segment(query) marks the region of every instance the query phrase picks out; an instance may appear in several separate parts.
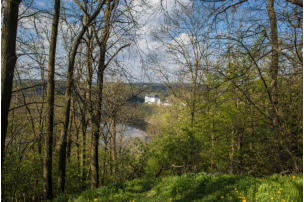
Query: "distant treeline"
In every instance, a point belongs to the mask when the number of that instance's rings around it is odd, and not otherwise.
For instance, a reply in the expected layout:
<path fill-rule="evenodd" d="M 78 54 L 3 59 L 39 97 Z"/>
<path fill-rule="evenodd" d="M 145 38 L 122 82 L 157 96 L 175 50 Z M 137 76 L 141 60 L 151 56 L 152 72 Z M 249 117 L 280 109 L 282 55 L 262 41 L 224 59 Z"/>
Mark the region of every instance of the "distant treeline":
<path fill-rule="evenodd" d="M 143 103 L 145 94 L 150 92 L 164 94 L 168 94 L 168 92 L 169 88 L 165 85 L 160 83 L 125 83 L 126 86 L 132 86 L 139 89 L 143 89 L 142 91 L 143 93 L 137 96 L 135 96 L 129 99 L 130 102 L 134 102 Z M 15 87 L 17 91 L 23 89 L 26 95 L 31 96 L 36 95 L 41 96 L 43 92 L 46 93 L 47 85 L 47 80 L 42 83 L 41 80 L 31 80 L 23 79 L 25 80 L 14 81 L 15 83 Z M 66 88 L 65 81 L 55 81 L 55 91 L 57 95 L 64 95 Z M 111 82 L 107 82 L 103 84 L 106 85 L 113 83 Z M 92 86 L 96 86 L 96 82 L 92 82 Z M 177 83 L 174 87 L 174 88 L 179 87 Z"/>

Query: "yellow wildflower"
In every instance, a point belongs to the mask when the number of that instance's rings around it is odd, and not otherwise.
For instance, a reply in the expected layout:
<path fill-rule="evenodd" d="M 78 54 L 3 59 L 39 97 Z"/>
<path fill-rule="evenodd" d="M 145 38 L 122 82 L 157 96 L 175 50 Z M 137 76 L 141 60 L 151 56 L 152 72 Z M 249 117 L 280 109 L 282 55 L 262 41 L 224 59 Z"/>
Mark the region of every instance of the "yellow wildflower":
<path fill-rule="evenodd" d="M 273 196 L 272 198 L 271 196 L 271 200 L 274 200 Z"/>
<path fill-rule="evenodd" d="M 135 202 L 135 200 L 134 200 L 131 202 Z"/>
<path fill-rule="evenodd" d="M 237 188 L 234 188 L 234 190 L 237 190 Z"/>
<path fill-rule="evenodd" d="M 238 193 L 238 190 L 234 191 L 237 193 Z"/>
<path fill-rule="evenodd" d="M 283 191 L 283 188 L 280 188 L 280 191 Z"/>
<path fill-rule="evenodd" d="M 282 202 L 286 202 L 286 200 L 284 199 L 282 199 Z"/>
<path fill-rule="evenodd" d="M 172 201 L 173 200 L 171 196 L 169 200 Z"/>
<path fill-rule="evenodd" d="M 246 202 L 246 200 L 241 201 L 244 202 Z"/>
<path fill-rule="evenodd" d="M 297 176 L 292 176 L 292 179 L 295 179 L 296 177 Z"/>
<path fill-rule="evenodd" d="M 94 202 L 98 201 L 98 198 L 96 198 L 95 197 Z"/>
<path fill-rule="evenodd" d="M 224 196 L 222 196 L 219 198 L 224 199 Z"/>
<path fill-rule="evenodd" d="M 279 192 L 278 190 L 278 194 L 281 194 L 280 190 Z"/>

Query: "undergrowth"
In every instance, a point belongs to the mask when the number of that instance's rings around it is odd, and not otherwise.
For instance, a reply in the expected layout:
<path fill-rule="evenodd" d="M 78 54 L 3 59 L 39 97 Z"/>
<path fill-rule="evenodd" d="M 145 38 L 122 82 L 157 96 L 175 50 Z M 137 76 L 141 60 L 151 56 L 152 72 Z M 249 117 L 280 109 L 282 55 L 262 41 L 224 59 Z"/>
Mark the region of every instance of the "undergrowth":
<path fill-rule="evenodd" d="M 129 201 L 134 202 L 160 202 L 171 201 L 182 202 L 195 201 L 210 202 L 214 201 L 249 202 L 269 202 L 273 201 L 288 202 L 303 202 L 303 190 L 302 175 L 289 175 L 283 176 L 279 175 L 275 175 L 263 178 L 256 178 L 248 176 L 216 175 L 201 173 L 198 174 L 185 174 L 181 176 L 172 176 L 157 178 L 149 178 L 137 179 L 121 184 L 116 184 L 108 186 L 104 186 L 93 190 L 87 190 L 77 195 L 60 195 L 54 200 L 59 202 L 68 201 L 74 202 L 101 201 L 106 202 L 110 201 L 117 202 L 125 202 Z"/>

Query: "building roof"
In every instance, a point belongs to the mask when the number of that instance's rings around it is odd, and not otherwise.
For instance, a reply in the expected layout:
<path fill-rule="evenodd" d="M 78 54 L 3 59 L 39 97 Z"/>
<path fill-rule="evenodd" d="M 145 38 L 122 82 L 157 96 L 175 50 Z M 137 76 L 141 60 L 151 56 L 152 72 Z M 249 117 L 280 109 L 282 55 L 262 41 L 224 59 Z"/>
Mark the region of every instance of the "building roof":
<path fill-rule="evenodd" d="M 146 94 L 145 97 L 155 98 L 159 98 L 159 96 L 155 94 Z"/>

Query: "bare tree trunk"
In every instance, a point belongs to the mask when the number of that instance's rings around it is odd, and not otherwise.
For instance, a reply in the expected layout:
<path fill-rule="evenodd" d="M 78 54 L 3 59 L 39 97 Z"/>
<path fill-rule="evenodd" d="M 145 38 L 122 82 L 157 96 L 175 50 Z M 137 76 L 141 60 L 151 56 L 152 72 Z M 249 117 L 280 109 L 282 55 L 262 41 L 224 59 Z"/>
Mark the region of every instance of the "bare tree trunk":
<path fill-rule="evenodd" d="M 76 127 L 76 133 L 75 131 L 76 137 L 76 145 L 77 161 L 77 167 L 80 175 L 81 172 L 80 171 L 80 151 L 79 136 L 79 126 L 77 126 L 76 121 L 76 117 L 74 114 L 75 119 L 74 117 L 74 124 Z"/>
<path fill-rule="evenodd" d="M 278 65 L 278 57 L 279 59 L 278 50 L 278 39 L 277 26 L 277 22 L 276 15 L 274 9 L 274 0 L 268 0 L 267 6 L 267 10 L 269 18 L 270 26 L 270 42 L 272 49 L 271 55 L 272 53 L 271 63 L 269 71 L 270 79 L 271 77 L 271 82 L 269 88 L 269 92 L 271 96 L 271 111 L 270 115 L 272 120 L 273 131 L 276 138 L 278 138 L 279 134 L 278 123 L 279 121 L 277 115 L 277 106 L 278 102 L 277 97 L 277 78 L 279 66 Z"/>
<path fill-rule="evenodd" d="M 38 140 L 38 153 L 41 154 L 42 152 L 42 142 L 44 131 L 44 126 L 46 121 L 46 117 L 44 115 L 44 104 L 43 104 L 45 101 L 45 87 L 46 89 L 45 76 L 44 65 L 42 64 L 40 64 L 41 73 L 42 91 L 42 104 L 40 110 L 37 105 L 37 111 L 39 111 L 39 128 L 40 128 Z M 41 161 L 43 157 L 41 155 Z"/>
<path fill-rule="evenodd" d="M 67 75 L 66 86 L 65 96 L 64 115 L 64 126 L 61 143 L 60 145 L 59 162 L 58 188 L 62 193 L 64 190 L 65 183 L 66 157 L 66 152 L 67 138 L 68 128 L 70 120 L 69 121 L 70 115 L 70 111 L 72 92 L 73 83 L 74 65 L 78 47 L 81 41 L 91 22 L 96 18 L 105 2 L 103 1 L 101 2 L 100 2 L 93 15 L 89 19 L 87 24 L 85 24 L 73 43 L 71 51 L 69 57 L 69 62 Z"/>
<path fill-rule="evenodd" d="M 51 37 L 49 54 L 48 69 L 48 85 L 47 94 L 48 106 L 47 129 L 47 136 L 45 139 L 45 148 L 44 167 L 43 171 L 44 181 L 44 195 L 45 199 L 53 199 L 52 180 L 52 157 L 53 139 L 53 135 L 54 113 L 54 81 L 55 65 L 56 47 L 58 30 L 58 26 L 60 11 L 60 0 L 55 0 L 54 9 L 54 15 L 52 25 L 52 30 Z"/>
<path fill-rule="evenodd" d="M 106 160 L 108 159 L 106 158 L 105 158 L 103 162 L 103 174 L 101 184 L 104 185 L 105 181 L 105 177 L 107 173 L 107 167 L 106 169 L 107 164 Z M 107 157 L 107 152 L 108 142 L 106 141 L 104 141 L 105 146 L 104 147 L 104 152 L 106 157 Z"/>
<path fill-rule="evenodd" d="M 251 130 L 250 134 L 249 147 L 249 151 L 252 152 L 253 152 L 253 147 L 254 133 L 255 129 L 254 122 L 253 120 L 249 121 L 252 123 L 250 124 Z M 251 106 L 250 104 L 250 113 L 251 117 L 254 117 L 253 108 L 252 104 Z"/>
<path fill-rule="evenodd" d="M 210 164 L 211 170 L 213 173 L 214 169 L 214 134 L 212 131 L 211 136 L 211 155 Z"/>
<path fill-rule="evenodd" d="M 197 69 L 195 69 L 194 79 L 192 79 L 193 84 L 192 85 L 192 90 L 191 111 L 191 129 L 193 130 L 194 125 L 195 121 L 196 109 L 196 100 L 197 84 Z"/>
<path fill-rule="evenodd" d="M 91 169 L 91 187 L 93 188 L 97 188 L 99 185 L 99 169 L 98 154 L 99 136 L 99 131 L 96 126 L 96 124 L 93 124 L 93 130 L 94 130 L 92 139 L 93 143 L 92 145 L 91 160 L 91 165 L 90 163 Z M 95 120 L 94 121 L 95 123 Z"/>
<path fill-rule="evenodd" d="M 74 63 L 77 49 L 80 42 L 80 39 L 76 45 L 77 47 L 73 46 L 73 50 L 70 56 L 69 63 L 68 74 L 66 82 L 65 102 L 64 109 L 64 126 L 61 143 L 60 142 L 59 159 L 59 163 L 58 174 L 59 172 L 58 179 L 58 189 L 62 192 L 64 191 L 65 181 L 66 158 L 66 154 L 67 138 L 70 119 L 70 108 L 71 104 L 72 90 Z"/>
<path fill-rule="evenodd" d="M 54 9 L 54 14 L 52 26 L 52 31 L 51 38 L 49 55 L 48 72 L 48 87 L 47 91 L 48 97 L 47 96 L 48 102 L 48 107 L 47 130 L 47 136 L 45 139 L 45 152 L 43 169 L 44 185 L 44 195 L 45 199 L 53 199 L 52 178 L 52 165 L 53 143 L 53 136 L 54 114 L 54 86 L 55 88 L 54 80 L 55 66 L 56 48 L 57 40 L 58 26 L 60 10 L 60 0 L 55 0 Z"/>
<path fill-rule="evenodd" d="M 106 47 L 107 42 L 109 38 L 110 32 L 110 27 L 111 13 L 113 9 L 116 2 L 112 2 L 111 0 L 106 0 L 106 8 L 104 12 L 104 26 L 102 31 L 101 42 L 96 34 L 96 39 L 99 45 L 100 51 L 97 74 L 97 102 L 96 104 L 97 108 L 93 114 L 92 119 L 93 138 L 92 139 L 93 143 L 92 144 L 91 161 L 90 165 L 92 173 L 91 176 L 91 187 L 96 189 L 99 185 L 99 171 L 98 152 L 99 138 L 101 119 L 102 96 L 103 84 L 104 71 L 106 67 L 105 61 Z"/>
<path fill-rule="evenodd" d="M 86 160 L 86 134 L 87 126 L 85 117 L 85 113 L 87 112 L 83 112 L 81 120 L 82 122 L 82 137 L 81 154 L 81 174 L 82 188 L 85 188 L 86 168 L 85 170 Z"/>
<path fill-rule="evenodd" d="M 109 152 L 108 156 L 109 168 L 109 172 L 112 176 L 113 172 L 113 168 L 112 155 L 112 151 L 111 147 L 112 143 L 112 137 L 110 137 L 109 140 L 109 147 L 108 154 Z"/>
<path fill-rule="evenodd" d="M 92 57 L 91 59 L 92 52 L 91 48 L 92 40 L 92 34 L 90 34 L 89 30 L 87 30 L 86 35 L 86 41 L 87 39 L 86 46 L 85 60 L 86 70 L 86 86 L 85 93 L 84 98 L 85 96 L 85 101 L 83 115 L 83 126 L 83 131 L 86 131 L 86 129 L 90 123 L 90 114 L 92 114 L 92 79 L 93 75 L 92 62 Z M 81 170 L 82 181 L 85 182 L 86 178 L 86 170 L 84 167 L 86 164 L 86 132 L 83 132 L 83 147 L 82 155 L 83 153 L 82 160 L 82 172 Z M 85 18 L 85 23 L 88 23 L 88 19 L 86 15 Z M 84 190 L 85 186 L 85 183 L 82 184 Z M 90 113 L 87 113 L 87 109 L 88 111 Z"/>
<path fill-rule="evenodd" d="M 87 31 L 86 55 L 85 59 L 86 67 L 86 75 L 87 75 L 85 84 L 86 86 L 84 94 L 85 99 L 85 103 L 83 104 L 82 119 L 81 117 L 82 123 L 82 146 L 81 167 L 81 171 L 82 189 L 85 189 L 86 171 L 85 164 L 86 166 L 86 133 L 88 125 L 90 122 L 90 115 L 92 112 L 92 101 L 91 97 L 92 93 L 92 78 L 93 74 L 92 65 L 92 60 L 91 55 L 92 51 L 90 48 L 90 46 L 92 42 L 91 38 L 92 38 Z M 87 23 L 87 16 L 85 16 L 85 23 Z M 89 113 L 86 112 L 88 111 Z"/>
<path fill-rule="evenodd" d="M 17 60 L 16 51 L 16 46 L 17 26 L 19 6 L 22 0 L 15 0 L 13 1 L 9 0 L 5 0 L 5 7 L 3 19 L 2 33 L 1 38 L 1 66 L 2 70 L 1 87 L 1 143 L 1 162 L 3 162 L 5 149 L 5 145 L 6 135 L 8 123 L 8 114 L 10 105 L 12 90 L 15 65 Z"/>
<path fill-rule="evenodd" d="M 279 70 L 279 51 L 278 53 L 279 48 L 278 41 L 277 22 L 276 15 L 274 7 L 274 0 L 268 0 L 267 5 L 267 9 L 270 25 L 270 42 L 272 49 L 271 55 L 272 53 L 271 63 L 269 71 L 270 79 L 271 77 L 271 82 L 269 88 L 269 93 L 271 97 L 270 100 L 271 104 L 270 115 L 273 129 L 274 137 L 277 138 L 278 144 L 277 153 L 278 151 L 278 158 L 281 159 L 280 150 L 280 146 L 282 146 L 284 150 L 285 150 L 292 160 L 293 162 L 293 167 L 295 171 L 298 171 L 298 167 L 297 162 L 292 153 L 282 140 L 282 138 L 280 134 L 280 119 L 278 111 L 278 97 L 277 78 Z"/>
<path fill-rule="evenodd" d="M 92 173 L 91 176 L 91 184 L 92 188 L 97 188 L 99 185 L 99 170 L 98 153 L 99 137 L 101 118 L 101 113 L 102 99 L 103 79 L 103 75 L 105 67 L 104 63 L 105 57 L 105 49 L 101 51 L 101 54 L 98 67 L 97 80 L 97 108 L 92 118 L 92 124 L 93 136 L 92 140 L 93 142 L 92 144 L 91 161 L 90 165 Z"/>
<path fill-rule="evenodd" d="M 117 157 L 116 144 L 116 123 L 115 116 L 114 114 L 112 129 L 113 127 L 112 132 L 112 149 L 113 149 L 112 154 L 113 170 L 114 175 L 116 172 L 116 161 Z"/>
<path fill-rule="evenodd" d="M 80 109 L 81 113 L 81 134 L 82 132 L 81 141 L 81 147 L 80 166 L 81 185 L 81 188 L 84 190 L 86 187 L 86 179 L 87 171 L 86 167 L 87 161 L 86 163 L 87 153 L 86 146 L 87 146 L 86 142 L 87 138 L 86 134 L 87 132 L 88 123 L 89 121 L 86 115 L 87 115 L 87 100 L 84 100 L 84 102 L 82 102 L 82 109 Z M 88 90 L 86 89 L 85 88 L 83 95 L 83 97 L 87 99 Z M 80 68 L 80 72 L 77 74 L 83 74 L 82 71 L 81 66 Z M 82 46 L 80 46 L 80 52 L 82 52 Z"/>
<path fill-rule="evenodd" d="M 230 161 L 230 174 L 233 174 L 234 172 L 234 161 L 233 163 L 234 159 L 234 132 L 232 132 L 231 137 L 231 146 Z"/>
<path fill-rule="evenodd" d="M 66 150 L 68 160 L 70 160 L 71 149 L 72 139 L 72 135 L 73 121 L 75 118 L 74 113 L 73 113 L 69 116 L 71 116 L 71 122 L 69 128 L 68 138 L 67 143 L 67 152 Z M 73 99 L 72 101 L 73 111 L 75 111 L 75 103 Z"/>
<path fill-rule="evenodd" d="M 241 154 L 242 147 L 243 131 L 240 131 L 237 138 L 237 146 L 238 154 Z M 239 155 L 238 166 L 238 170 L 239 174 L 242 174 L 243 163 L 243 159 L 242 155 Z"/>
<path fill-rule="evenodd" d="M 89 29 L 86 33 L 87 38 L 86 49 L 85 61 L 86 63 L 86 76 L 87 74 L 86 83 L 86 100 L 89 112 L 89 115 L 92 114 L 92 79 L 93 75 L 92 60 L 91 56 L 92 54 L 92 50 L 91 46 L 93 41 L 92 38 L 92 33 L 89 32 Z M 85 23 L 87 23 L 87 17 L 85 17 Z"/>

